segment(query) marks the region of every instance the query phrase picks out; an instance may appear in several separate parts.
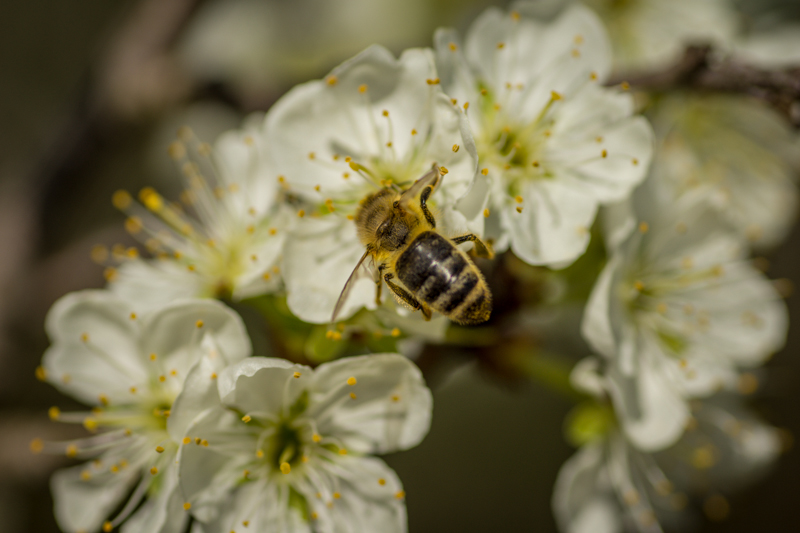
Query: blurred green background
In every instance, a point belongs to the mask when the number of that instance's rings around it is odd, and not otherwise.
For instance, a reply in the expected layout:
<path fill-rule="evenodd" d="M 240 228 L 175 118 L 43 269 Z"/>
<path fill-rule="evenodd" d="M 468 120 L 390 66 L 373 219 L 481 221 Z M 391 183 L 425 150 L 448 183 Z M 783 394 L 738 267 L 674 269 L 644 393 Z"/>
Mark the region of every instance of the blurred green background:
<path fill-rule="evenodd" d="M 92 244 L 128 242 L 109 198 L 114 190 L 154 185 L 170 197 L 177 182 L 165 148 L 179 126 L 189 124 L 206 140 L 235 125 L 250 111 L 265 109 L 293 84 L 323 76 L 333 66 L 376 41 L 397 52 L 412 46 L 429 46 L 434 28 L 447 24 L 463 29 L 488 4 L 506 4 L 481 0 L 223 0 L 218 2 L 183 0 L 102 1 L 0 0 L 0 387 L 0 530 L 4 532 L 56 532 L 47 480 L 52 470 L 69 462 L 66 458 L 30 455 L 28 445 L 32 438 L 59 439 L 81 431 L 48 421 L 46 409 L 55 403 L 65 409 L 79 407 L 47 385 L 34 380 L 34 371 L 47 344 L 42 321 L 52 301 L 69 291 L 103 285 L 102 268 L 88 259 Z M 573 453 L 562 438 L 562 423 L 570 402 L 533 384 L 505 381 L 471 362 L 454 359 L 446 371 L 429 376 L 436 400 L 430 436 L 416 449 L 386 458 L 405 483 L 411 532 L 556 531 L 549 504 L 559 466 Z M 704 531 L 800 531 L 796 489 L 800 474 L 800 454 L 792 448 L 766 481 L 733 499 L 729 520 L 704 526 Z M 800 435 L 800 330 L 793 326 L 787 348 L 769 363 L 765 384 L 753 402 L 770 423 Z M 800 1 L 754 0 L 739 2 L 752 21 L 763 24 L 800 15 Z M 769 276 L 799 281 L 800 234 L 796 229 L 787 243 L 769 257 Z M 800 298 L 788 298 L 792 318 L 800 317 Z"/>

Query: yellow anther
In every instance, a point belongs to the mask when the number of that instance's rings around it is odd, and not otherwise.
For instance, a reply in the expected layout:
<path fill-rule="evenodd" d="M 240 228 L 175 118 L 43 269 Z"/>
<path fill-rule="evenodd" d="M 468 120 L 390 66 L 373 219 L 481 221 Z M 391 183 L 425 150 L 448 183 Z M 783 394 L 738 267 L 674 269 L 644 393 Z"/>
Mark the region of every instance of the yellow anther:
<path fill-rule="evenodd" d="M 392 337 L 399 337 L 401 334 L 401 330 L 398 328 L 393 328 L 390 333 Z"/>
<path fill-rule="evenodd" d="M 300 218 L 303 218 L 305 215 L 305 210 L 301 209 L 297 212 L 297 216 Z"/>
<path fill-rule="evenodd" d="M 94 431 L 98 428 L 98 423 L 95 419 L 86 417 L 83 421 L 83 427 L 89 431 Z"/>
<path fill-rule="evenodd" d="M 195 444 L 199 446 L 202 442 L 202 439 L 200 437 L 196 437 L 194 440 Z"/>
<path fill-rule="evenodd" d="M 54 421 L 58 420 L 60 416 L 60 410 L 58 407 L 54 406 L 49 408 L 48 413 L 49 418 Z"/>
<path fill-rule="evenodd" d="M 92 247 L 90 254 L 92 261 L 98 264 L 103 264 L 108 259 L 109 253 L 108 248 L 103 245 L 99 244 Z"/>
<path fill-rule="evenodd" d="M 758 378 L 752 373 L 746 372 L 740 376 L 737 384 L 737 388 L 741 394 L 748 395 L 752 394 L 757 391 L 759 384 Z"/>
<path fill-rule="evenodd" d="M 247 479 L 250 473 L 250 471 L 245 469 L 243 472 L 243 476 L 246 480 Z"/>
<path fill-rule="evenodd" d="M 240 419 L 245 423 L 249 423 L 252 419 L 250 415 L 245 415 Z"/>
<path fill-rule="evenodd" d="M 512 20 L 516 21 L 520 20 L 520 15 L 518 12 L 514 11 L 513 11 L 510 13 Z"/>
<path fill-rule="evenodd" d="M 249 521 L 246 520 L 242 522 L 242 523 L 244 527 L 248 527 L 249 525 Z"/>
<path fill-rule="evenodd" d="M 37 380 L 41 381 L 45 381 L 47 377 L 47 373 L 43 366 L 38 366 L 35 370 L 35 376 Z"/>
<path fill-rule="evenodd" d="M 120 210 L 124 210 L 128 208 L 132 201 L 131 194 L 124 190 L 117 190 L 112 196 L 112 205 L 116 208 Z"/>
<path fill-rule="evenodd" d="M 269 272 L 265 272 L 262 276 L 262 278 L 266 281 L 270 280 L 271 276 Z"/>
<path fill-rule="evenodd" d="M 186 445 L 190 444 L 192 439 L 191 438 L 187 436 L 182 439 L 182 444 Z"/>
<path fill-rule="evenodd" d="M 156 467 L 152 467 L 150 470 L 151 475 L 157 475 L 158 473 L 158 468 Z"/>
<path fill-rule="evenodd" d="M 326 83 L 330 86 L 333 86 L 337 84 L 338 80 L 338 78 L 334 75 L 330 75 L 325 79 Z"/>
<path fill-rule="evenodd" d="M 523 209 L 521 206 L 517 206 L 516 209 L 517 212 L 520 213 L 524 210 Z"/>
<path fill-rule="evenodd" d="M 89 341 L 89 337 L 88 333 L 83 333 L 81 336 L 81 341 L 85 343 L 86 343 Z"/>
<path fill-rule="evenodd" d="M 303 463 L 307 463 L 309 461 L 309 457 L 307 455 L 303 455 L 301 456 L 301 460 Z"/>
<path fill-rule="evenodd" d="M 455 98 L 451 98 L 451 102 L 454 106 L 458 104 L 458 100 Z"/>
<path fill-rule="evenodd" d="M 85 470 L 81 472 L 81 479 L 84 481 L 88 481 L 90 480 L 92 476 L 90 471 L 86 470 Z"/>
<path fill-rule="evenodd" d="M 638 227 L 640 233 L 647 233 L 649 229 L 649 225 L 647 222 L 641 221 Z"/>
<path fill-rule="evenodd" d="M 437 85 L 440 83 L 440 79 L 438 78 L 429 79 L 431 78 L 425 80 L 428 85 Z"/>
<path fill-rule="evenodd" d="M 347 385 L 352 386 L 356 385 L 357 381 L 358 380 L 354 377 L 352 376 L 347 379 Z"/>
<path fill-rule="evenodd" d="M 43 450 L 44 444 L 41 438 L 34 438 L 30 443 L 29 447 L 32 453 L 36 453 L 37 454 L 39 453 Z"/>
<path fill-rule="evenodd" d="M 316 512 L 312 512 L 310 515 L 310 518 L 313 520 L 317 520 L 318 518 L 318 514 Z"/>
<path fill-rule="evenodd" d="M 634 166 L 638 166 L 639 162 L 640 161 L 636 158 L 634 158 L 632 159 L 632 163 Z"/>
<path fill-rule="evenodd" d="M 291 471 L 291 465 L 287 462 L 282 462 L 280 465 L 280 471 L 285 475 L 290 473 Z"/>
<path fill-rule="evenodd" d="M 481 171 L 481 174 L 485 176 L 486 175 L 488 175 L 488 170 L 487 168 L 483 168 Z"/>
<path fill-rule="evenodd" d="M 163 208 L 164 202 L 160 195 L 153 189 L 149 187 L 140 190 L 139 197 L 142 202 L 149 210 L 154 211 L 159 211 Z"/>
<path fill-rule="evenodd" d="M 459 146 L 458 144 L 454 144 L 452 147 L 452 151 L 454 152 L 458 152 L 460 147 Z"/>
<path fill-rule="evenodd" d="M 488 94 L 488 90 L 486 89 L 481 89 L 480 93 L 482 96 L 486 96 Z"/>
<path fill-rule="evenodd" d="M 448 46 L 451 51 L 456 51 L 458 48 L 456 44 L 452 42 L 450 42 Z"/>
<path fill-rule="evenodd" d="M 660 314 L 664 314 L 667 312 L 668 308 L 666 303 L 661 302 L 657 305 L 656 309 Z"/>
<path fill-rule="evenodd" d="M 532 167 L 537 168 L 541 165 L 540 164 L 539 161 L 535 160 L 532 163 Z"/>
<path fill-rule="evenodd" d="M 561 94 L 555 91 L 551 91 L 551 100 L 554 101 L 558 101 L 562 99 L 563 97 Z"/>
<path fill-rule="evenodd" d="M 164 375 L 159 375 L 158 378 L 159 381 L 163 383 L 164 382 L 166 381 L 166 376 Z"/>
<path fill-rule="evenodd" d="M 505 47 L 505 43 L 501 42 L 500 42 L 496 44 L 498 50 L 499 49 L 503 49 Z"/>
<path fill-rule="evenodd" d="M 357 399 L 357 395 L 355 393 L 351 392 L 349 394 L 350 398 L 354 400 Z"/>
<path fill-rule="evenodd" d="M 402 490 L 395 493 L 395 498 L 400 499 L 404 499 L 405 497 L 405 492 Z"/>
<path fill-rule="evenodd" d="M 721 265 L 715 265 L 711 270 L 712 275 L 716 277 L 721 277 L 724 273 L 724 267 Z"/>
<path fill-rule="evenodd" d="M 466 111 L 469 107 L 469 102 L 465 102 L 463 105 L 464 110 Z"/>
<path fill-rule="evenodd" d="M 207 447 L 209 446 L 209 442 L 205 439 L 204 438 L 201 442 L 201 445 L 205 447 Z"/>
<path fill-rule="evenodd" d="M 417 135 L 417 133 L 418 133 L 416 129 L 413 129 L 412 128 L 411 133 L 412 136 Z"/>
<path fill-rule="evenodd" d="M 691 257 L 684 257 L 681 261 L 681 266 L 685 269 L 691 269 L 693 266 L 693 261 Z"/>
<path fill-rule="evenodd" d="M 446 167 L 442 166 L 440 166 L 439 169 L 441 175 L 443 176 L 449 173 L 449 171 Z"/>
<path fill-rule="evenodd" d="M 338 451 L 339 454 L 343 456 L 348 454 L 347 450 L 345 448 L 340 448 Z"/>
<path fill-rule="evenodd" d="M 358 88 L 359 93 L 363 94 L 367 92 L 368 88 L 369 87 L 365 84 L 361 84 Z"/>
<path fill-rule="evenodd" d="M 598 78 L 598 77 L 597 73 L 591 71 L 590 78 L 592 81 L 596 81 Z"/>
<path fill-rule="evenodd" d="M 186 155 L 186 147 L 182 142 L 178 141 L 173 141 L 168 148 L 168 153 L 170 157 L 174 160 L 179 160 L 183 159 Z"/>
<path fill-rule="evenodd" d="M 630 85 L 627 81 L 623 81 L 620 85 L 621 89 L 626 91 L 630 89 Z"/>
<path fill-rule="evenodd" d="M 103 532 L 108 533 L 112 531 L 113 529 L 113 524 L 109 521 L 105 521 L 102 526 L 102 528 Z"/>
<path fill-rule="evenodd" d="M 158 453 L 162 453 L 164 452 L 164 448 L 160 445 L 156 447 L 155 450 Z"/>
<path fill-rule="evenodd" d="M 383 110 L 382 112 L 382 116 L 387 117 L 389 116 L 389 111 L 387 110 Z"/>
<path fill-rule="evenodd" d="M 217 375 L 215 372 L 212 372 L 211 376 L 210 374 L 210 377 L 212 380 L 217 379 L 218 376 Z"/>
<path fill-rule="evenodd" d="M 519 195 L 518 194 L 515 198 L 515 201 L 518 203 L 523 203 L 523 197 L 522 197 Z"/>
<path fill-rule="evenodd" d="M 332 495 L 333 498 L 338 500 L 339 499 L 341 498 L 341 494 L 338 492 L 334 492 Z"/>
<path fill-rule="evenodd" d="M 314 152 L 310 152 L 308 155 L 308 159 L 310 160 L 314 160 L 316 157 L 315 153 Z"/>
<path fill-rule="evenodd" d="M 78 453 L 78 449 L 76 445 L 75 444 L 71 444 L 66 447 L 65 454 L 68 457 L 72 458 L 76 457 Z"/>
<path fill-rule="evenodd" d="M 638 292 L 642 292 L 644 289 L 644 285 L 642 281 L 638 280 L 634 282 L 634 287 Z"/>
<path fill-rule="evenodd" d="M 571 52 L 572 57 L 579 58 L 580 56 L 581 55 L 579 50 L 577 49 L 572 49 Z"/>
<path fill-rule="evenodd" d="M 204 325 L 204 321 L 202 320 L 197 320 L 195 324 L 197 328 L 202 328 Z"/>
<path fill-rule="evenodd" d="M 333 340 L 337 341 L 342 339 L 342 336 L 340 332 L 334 331 L 333 333 L 332 331 L 332 336 L 331 336 Z"/>
<path fill-rule="evenodd" d="M 299 372 L 294 372 L 293 375 L 294 378 L 296 379 L 301 377 L 301 373 Z"/>
<path fill-rule="evenodd" d="M 183 509 L 187 511 L 191 508 L 191 503 L 189 502 L 185 502 L 183 505 Z"/>
<path fill-rule="evenodd" d="M 313 442 L 318 443 L 320 442 L 322 438 L 321 437 L 320 435 L 315 433 L 315 434 L 312 435 L 312 438 Z"/>
<path fill-rule="evenodd" d="M 378 480 L 378 484 L 381 486 L 385 486 L 386 482 L 387 481 L 383 478 L 379 478 Z"/>
<path fill-rule="evenodd" d="M 109 401 L 108 397 L 104 394 L 100 394 L 98 397 L 99 402 L 103 405 L 106 406 L 109 404 Z"/>
<path fill-rule="evenodd" d="M 106 280 L 110 282 L 115 280 L 117 277 L 117 271 L 115 268 L 111 267 L 106 267 L 108 268 L 104 269 L 103 275 Z"/>
<path fill-rule="evenodd" d="M 260 449 L 256 451 L 256 457 L 259 458 L 263 458 L 264 454 L 263 450 Z"/>
<path fill-rule="evenodd" d="M 71 375 L 69 374 L 64 374 L 61 376 L 61 380 L 64 384 L 68 384 L 71 380 Z"/>
<path fill-rule="evenodd" d="M 693 467 L 699 470 L 705 470 L 711 468 L 716 462 L 714 450 L 712 446 L 703 446 L 705 447 L 700 447 L 693 450 L 691 462 Z"/>
<path fill-rule="evenodd" d="M 623 498 L 624 502 L 630 506 L 634 506 L 638 504 L 640 500 L 639 492 L 633 489 L 630 489 L 624 493 Z"/>

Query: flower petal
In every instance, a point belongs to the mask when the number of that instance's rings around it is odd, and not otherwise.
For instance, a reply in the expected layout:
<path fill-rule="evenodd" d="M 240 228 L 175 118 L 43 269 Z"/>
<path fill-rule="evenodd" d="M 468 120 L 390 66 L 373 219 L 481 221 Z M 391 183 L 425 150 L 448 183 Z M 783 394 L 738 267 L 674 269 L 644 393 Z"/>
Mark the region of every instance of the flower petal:
<path fill-rule="evenodd" d="M 322 365 L 314 372 L 313 381 L 310 387 L 309 414 L 317 420 L 318 430 L 322 435 L 331 435 L 340 439 L 347 448 L 364 453 L 387 453 L 410 448 L 417 445 L 429 431 L 432 408 L 432 396 L 425 384 L 420 371 L 410 360 L 398 354 L 376 354 L 346 358 Z"/>
<path fill-rule="evenodd" d="M 223 404 L 242 413 L 257 412 L 279 416 L 283 409 L 288 409 L 307 386 L 313 370 L 306 366 L 294 364 L 284 359 L 260 357 L 250 357 L 226 368 L 218 379 L 219 394 Z"/>
<path fill-rule="evenodd" d="M 123 524 L 121 529 L 122 533 L 182 533 L 188 521 L 188 514 L 183 508 L 183 501 L 178 484 L 178 468 L 174 465 L 169 465 L 162 474 L 162 482 L 156 496 L 152 496 L 129 518 Z"/>

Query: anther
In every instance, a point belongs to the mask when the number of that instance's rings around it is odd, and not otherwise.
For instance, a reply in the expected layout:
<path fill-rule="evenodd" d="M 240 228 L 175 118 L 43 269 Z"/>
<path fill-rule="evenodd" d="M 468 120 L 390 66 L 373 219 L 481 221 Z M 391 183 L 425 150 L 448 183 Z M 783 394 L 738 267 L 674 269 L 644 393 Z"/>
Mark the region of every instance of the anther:
<path fill-rule="evenodd" d="M 355 393 L 351 392 L 352 393 L 349 393 L 350 398 L 354 400 L 358 399 L 357 398 L 357 395 Z"/>
<path fill-rule="evenodd" d="M 190 444 L 192 440 L 191 438 L 187 436 L 182 439 L 182 444 L 186 445 Z"/>
<path fill-rule="evenodd" d="M 466 111 L 469 107 L 469 102 L 465 102 L 463 105 L 464 110 Z"/>
<path fill-rule="evenodd" d="M 440 79 L 438 78 L 429 79 L 431 78 L 425 80 L 428 85 L 437 85 L 440 83 Z"/>
<path fill-rule="evenodd" d="M 329 75 L 325 80 L 328 85 L 330 86 L 334 86 L 338 82 L 338 78 L 334 75 Z"/>
<path fill-rule="evenodd" d="M 513 11 L 510 13 L 512 20 L 517 21 L 521 20 L 520 19 L 520 15 L 518 12 L 514 11 Z"/>
<path fill-rule="evenodd" d="M 442 176 L 443 176 L 450 172 L 449 171 L 446 167 L 442 166 L 440 166 L 439 169 L 439 171 Z"/>
<path fill-rule="evenodd" d="M 348 452 L 347 451 L 345 448 L 340 448 L 338 451 L 339 455 L 343 455 L 341 456 L 347 455 Z"/>
<path fill-rule="evenodd" d="M 256 451 L 256 457 L 259 458 L 263 458 L 264 454 L 263 450 L 260 449 Z"/>
<path fill-rule="evenodd" d="M 638 292 L 642 292 L 644 289 L 644 285 L 642 281 L 638 280 L 634 282 L 634 287 Z"/>
<path fill-rule="evenodd" d="M 117 190 L 112 196 L 112 205 L 119 210 L 123 210 L 127 209 L 131 205 L 132 200 L 131 194 L 124 190 Z"/>
<path fill-rule="evenodd" d="M 296 379 L 301 377 L 301 373 L 299 372 L 294 372 L 293 375 L 294 378 Z"/>
<path fill-rule="evenodd" d="M 404 499 L 405 497 L 405 492 L 402 490 L 395 493 L 395 498 L 400 499 Z"/>
<path fill-rule="evenodd" d="M 518 203 L 523 203 L 523 198 L 519 195 L 518 194 L 515 198 L 515 201 Z"/>
<path fill-rule="evenodd" d="M 484 168 L 481 170 L 481 174 L 485 176 L 486 175 L 488 175 L 488 168 Z"/>
<path fill-rule="evenodd" d="M 451 98 L 451 102 L 454 106 L 458 104 L 458 100 L 455 98 Z"/>
<path fill-rule="evenodd" d="M 414 136 L 418 134 L 416 133 L 418 133 L 416 129 L 412 129 L 411 131 L 411 135 Z"/>
<path fill-rule="evenodd" d="M 320 435 L 315 433 L 315 434 L 312 435 L 312 438 L 313 442 L 318 443 L 321 441 L 321 437 Z"/>
<path fill-rule="evenodd" d="M 48 413 L 49 418 L 54 421 L 58 420 L 60 416 L 60 410 L 58 407 L 54 406 L 49 408 Z"/>
<path fill-rule="evenodd" d="M 332 495 L 333 498 L 338 500 L 339 499 L 341 498 L 341 494 L 338 492 L 334 492 Z"/>
<path fill-rule="evenodd" d="M 458 144 L 454 144 L 452 147 L 452 151 L 454 152 L 458 152 L 460 147 L 459 146 Z"/>
<path fill-rule="evenodd" d="M 358 380 L 354 377 L 352 376 L 347 379 L 347 385 L 352 386 L 356 385 L 357 381 Z"/>
<path fill-rule="evenodd" d="M 199 446 L 202 442 L 202 439 L 200 437 L 196 437 L 194 440 L 195 444 Z"/>
<path fill-rule="evenodd" d="M 385 486 L 386 482 L 387 481 L 383 478 L 379 478 L 378 480 L 378 484 L 381 486 Z"/>
<path fill-rule="evenodd" d="M 401 330 L 398 328 L 393 328 L 390 333 L 392 337 L 399 337 L 401 334 Z"/>
<path fill-rule="evenodd" d="M 590 78 L 592 81 L 596 81 L 598 78 L 598 77 L 597 73 L 591 71 Z"/>
<path fill-rule="evenodd" d="M 195 324 L 198 329 L 203 327 L 204 325 L 204 324 L 203 320 L 197 320 Z"/>
<path fill-rule="evenodd" d="M 517 206 L 516 209 L 517 212 L 520 213 L 524 210 L 523 209 L 521 206 Z"/>
<path fill-rule="evenodd" d="M 638 227 L 640 233 L 647 233 L 649 229 L 649 225 L 647 222 L 641 221 Z"/>
<path fill-rule="evenodd" d="M 630 89 L 630 85 L 627 81 L 623 81 L 620 85 L 621 89 L 625 91 L 629 90 Z"/>
<path fill-rule="evenodd" d="M 607 158 L 608 154 L 607 150 L 603 149 L 605 150 L 602 150 L 601 155 L 602 158 Z"/>
<path fill-rule="evenodd" d="M 41 381 L 45 381 L 47 377 L 47 373 L 43 366 L 38 366 L 35 370 L 35 376 L 37 380 Z"/>
<path fill-rule="evenodd" d="M 362 94 L 367 92 L 368 88 L 369 87 L 365 84 L 361 84 L 358 88 L 359 93 L 361 93 Z"/>
<path fill-rule="evenodd" d="M 65 451 L 65 455 L 70 458 L 72 458 L 76 457 L 78 453 L 78 449 L 76 445 L 75 444 L 71 444 L 69 445 L 68 445 Z"/>
<path fill-rule="evenodd" d="M 291 465 L 287 462 L 282 462 L 280 465 L 280 470 L 282 474 L 286 475 L 290 473 L 291 471 Z"/>
<path fill-rule="evenodd" d="M 96 431 L 98 424 L 96 420 L 88 417 L 83 420 L 83 427 L 89 431 Z"/>
<path fill-rule="evenodd" d="M 102 530 L 106 533 L 112 532 L 113 528 L 113 524 L 109 521 L 105 521 L 102 526 Z"/>
<path fill-rule="evenodd" d="M 155 450 L 157 453 L 163 453 L 164 451 L 164 447 L 163 447 L 159 445 L 159 446 L 156 447 Z"/>
<path fill-rule="evenodd" d="M 158 468 L 156 467 L 152 467 L 150 470 L 151 475 L 157 475 L 158 473 Z"/>
<path fill-rule="evenodd" d="M 581 55 L 579 50 L 577 49 L 572 49 L 571 53 L 572 57 L 579 58 L 580 56 Z"/>
<path fill-rule="evenodd" d="M 454 52 L 458 49 L 457 45 L 453 42 L 450 42 L 448 46 L 450 50 Z"/>
<path fill-rule="evenodd" d="M 305 210 L 301 209 L 297 212 L 297 216 L 300 218 L 303 218 L 305 215 Z"/>
<path fill-rule="evenodd" d="M 88 481 L 90 480 L 92 476 L 90 471 L 86 470 L 85 470 L 81 472 L 81 479 L 84 481 Z"/>
<path fill-rule="evenodd" d="M 563 99 L 563 96 L 559 93 L 555 91 L 551 91 L 551 100 L 553 101 L 557 101 Z"/>
<path fill-rule="evenodd" d="M 503 49 L 505 47 L 505 43 L 501 42 L 500 42 L 496 44 L 498 50 L 499 49 Z"/>
<path fill-rule="evenodd" d="M 189 502 L 185 502 L 183 505 L 183 509 L 187 511 L 191 508 L 191 503 Z"/>
<path fill-rule="evenodd" d="M 29 447 L 32 453 L 38 454 L 39 453 L 43 450 L 44 446 L 42 439 L 38 438 L 34 438 L 30 443 Z"/>
<path fill-rule="evenodd" d="M 486 207 L 483 211 L 483 215 L 486 219 L 487 218 L 490 216 L 490 210 L 487 208 Z"/>

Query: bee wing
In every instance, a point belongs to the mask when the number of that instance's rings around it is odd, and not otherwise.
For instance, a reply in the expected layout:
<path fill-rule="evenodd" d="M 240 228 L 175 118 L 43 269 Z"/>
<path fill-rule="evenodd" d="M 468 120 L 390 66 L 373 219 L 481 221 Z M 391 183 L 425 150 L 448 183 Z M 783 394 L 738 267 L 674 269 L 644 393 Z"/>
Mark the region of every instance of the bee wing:
<path fill-rule="evenodd" d="M 356 275 L 366 258 L 370 255 L 371 251 L 368 249 L 362 256 L 355 267 L 347 280 L 337 301 L 331 317 L 331 324 L 335 323 L 336 319 L 348 296 L 352 287 L 353 283 L 357 279 Z"/>
<path fill-rule="evenodd" d="M 439 167 L 434 163 L 430 171 L 417 180 L 414 184 L 402 193 L 400 198 L 400 202 L 405 203 L 415 201 L 419 196 L 425 187 L 429 186 L 436 188 L 440 181 L 440 174 Z"/>

